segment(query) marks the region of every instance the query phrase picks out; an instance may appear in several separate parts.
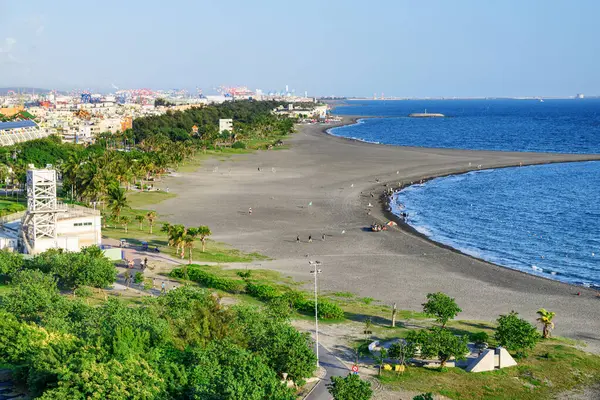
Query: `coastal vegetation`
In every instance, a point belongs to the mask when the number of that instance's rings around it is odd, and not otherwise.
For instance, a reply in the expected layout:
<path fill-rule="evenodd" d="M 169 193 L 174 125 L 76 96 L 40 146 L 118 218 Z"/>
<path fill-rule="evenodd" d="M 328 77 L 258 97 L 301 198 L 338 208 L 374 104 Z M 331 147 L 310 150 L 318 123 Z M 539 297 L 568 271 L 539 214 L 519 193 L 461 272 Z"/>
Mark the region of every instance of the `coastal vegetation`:
<path fill-rule="evenodd" d="M 25 174 L 29 163 L 41 168 L 50 165 L 56 166 L 62 177 L 63 198 L 87 204 L 107 201 L 112 195 L 115 186 L 131 190 L 154 190 L 154 183 L 162 175 L 191 161 L 200 152 L 220 152 L 226 149 L 239 152 L 268 147 L 292 132 L 294 121 L 288 118 L 274 115 L 271 110 L 284 103 L 276 102 L 237 101 L 174 112 L 170 111 L 163 115 L 139 118 L 133 121 L 133 128 L 116 134 L 106 133 L 99 135 L 95 143 L 87 146 L 62 142 L 57 136 L 39 139 L 0 148 L 0 175 L 4 173 L 13 187 L 20 187 L 25 181 Z M 234 119 L 234 132 L 219 132 L 219 121 L 222 117 Z"/>
<path fill-rule="evenodd" d="M 294 390 L 285 385 L 286 380 L 301 386 L 315 369 L 315 359 L 308 334 L 303 334 L 292 328 L 286 315 L 268 306 L 261 308 L 250 306 L 223 307 L 211 293 L 198 287 L 182 286 L 159 297 L 149 298 L 134 308 L 114 297 L 92 306 L 78 296 L 63 296 L 60 291 L 73 288 L 78 281 L 102 288 L 114 280 L 114 273 L 105 281 L 88 278 L 89 272 L 66 265 L 66 258 L 80 257 L 110 264 L 95 248 L 81 254 L 52 252 L 42 254 L 29 261 L 16 254 L 1 252 L 2 275 L 9 280 L 10 290 L 0 295 L 0 358 L 12 368 L 14 378 L 26 385 L 32 396 L 44 399 L 71 398 L 149 399 L 153 398 L 226 399 L 254 398 L 259 399 L 295 399 Z"/>

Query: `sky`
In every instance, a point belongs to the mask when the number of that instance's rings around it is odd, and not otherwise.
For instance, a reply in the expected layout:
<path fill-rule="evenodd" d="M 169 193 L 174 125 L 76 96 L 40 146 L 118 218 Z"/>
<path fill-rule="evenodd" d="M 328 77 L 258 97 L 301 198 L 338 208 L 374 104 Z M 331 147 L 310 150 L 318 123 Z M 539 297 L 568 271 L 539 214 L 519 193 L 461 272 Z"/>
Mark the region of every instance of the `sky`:
<path fill-rule="evenodd" d="M 299 93 L 321 96 L 369 96 L 378 95 L 406 97 L 533 96 L 571 96 L 577 93 L 600 96 L 600 1 L 594 0 L 372 0 L 368 1 L 308 0 L 297 1 L 237 0 L 112 0 L 96 1 L 0 0 L 0 87 L 23 86 L 65 90 L 75 88 L 107 91 L 116 88 L 204 88 L 206 92 L 220 85 L 279 90 L 288 85 Z"/>

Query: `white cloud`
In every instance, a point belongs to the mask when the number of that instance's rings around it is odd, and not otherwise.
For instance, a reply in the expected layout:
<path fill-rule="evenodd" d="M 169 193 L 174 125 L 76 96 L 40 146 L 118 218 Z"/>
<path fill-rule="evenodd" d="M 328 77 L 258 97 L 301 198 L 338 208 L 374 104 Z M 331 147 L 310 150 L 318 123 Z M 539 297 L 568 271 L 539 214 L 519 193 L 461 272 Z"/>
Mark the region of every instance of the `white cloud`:
<path fill-rule="evenodd" d="M 36 33 L 37 35 L 41 35 L 44 31 L 45 27 L 44 25 L 40 25 L 36 30 Z"/>

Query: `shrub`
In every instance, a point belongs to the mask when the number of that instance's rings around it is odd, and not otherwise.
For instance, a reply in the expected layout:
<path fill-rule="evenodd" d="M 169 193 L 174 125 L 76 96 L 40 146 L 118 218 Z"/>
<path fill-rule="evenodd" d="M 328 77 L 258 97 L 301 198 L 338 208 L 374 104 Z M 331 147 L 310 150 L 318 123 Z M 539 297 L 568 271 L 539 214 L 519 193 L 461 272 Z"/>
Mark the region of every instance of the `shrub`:
<path fill-rule="evenodd" d="M 134 280 L 135 283 L 138 284 L 142 283 L 144 281 L 144 277 L 143 273 L 138 271 L 138 272 L 135 273 Z"/>
<path fill-rule="evenodd" d="M 317 313 L 319 318 L 324 319 L 342 319 L 345 315 L 343 310 L 336 304 L 324 299 L 319 299 L 317 307 Z M 304 299 L 304 301 L 300 302 L 296 308 L 300 311 L 306 313 L 314 313 L 315 306 L 314 304 L 314 300 Z"/>
<path fill-rule="evenodd" d="M 478 344 L 487 343 L 489 339 L 489 335 L 485 332 L 481 331 L 481 332 L 472 333 L 470 336 L 470 340 L 475 343 Z"/>
<path fill-rule="evenodd" d="M 274 287 L 270 285 L 266 284 L 257 284 L 249 282 L 246 285 L 246 292 L 251 296 L 259 299 L 264 301 L 268 301 L 274 299 L 282 294 Z"/>
<path fill-rule="evenodd" d="M 91 297 L 93 294 L 92 290 L 90 288 L 86 287 L 77 287 L 73 292 L 73 293 L 76 297 L 80 297 L 84 298 Z"/>
<path fill-rule="evenodd" d="M 535 326 L 524 320 L 518 317 L 518 313 L 512 311 L 507 315 L 502 315 L 497 319 L 498 325 L 495 335 L 498 344 L 510 351 L 515 351 L 518 357 L 523 357 L 527 355 L 526 351 L 535 347 L 540 338 Z"/>
<path fill-rule="evenodd" d="M 236 141 L 232 146 L 232 148 L 237 149 L 246 149 L 246 144 L 240 141 Z"/>
<path fill-rule="evenodd" d="M 188 266 L 188 275 L 189 279 L 202 285 L 209 288 L 217 289 L 232 293 L 240 293 L 244 291 L 244 282 L 240 280 L 236 280 L 217 276 L 208 272 L 204 271 L 197 266 Z M 184 271 L 180 267 L 171 271 L 170 276 L 178 278 L 184 278 Z"/>

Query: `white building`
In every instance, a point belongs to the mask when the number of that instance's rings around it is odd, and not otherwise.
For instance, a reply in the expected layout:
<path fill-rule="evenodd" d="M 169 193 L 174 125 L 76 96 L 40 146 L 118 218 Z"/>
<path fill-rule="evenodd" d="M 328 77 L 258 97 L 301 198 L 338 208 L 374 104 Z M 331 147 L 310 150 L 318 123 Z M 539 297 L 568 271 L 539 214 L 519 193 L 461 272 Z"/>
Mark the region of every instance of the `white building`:
<path fill-rule="evenodd" d="M 101 216 L 99 211 L 79 206 L 62 204 L 58 203 L 56 197 L 56 171 L 52 169 L 40 169 L 30 168 L 27 172 L 27 188 L 28 208 L 23 220 L 20 237 L 22 251 L 28 254 L 37 254 L 53 248 L 58 248 L 70 251 L 80 251 L 83 247 L 101 244 Z"/>
<path fill-rule="evenodd" d="M 219 119 L 219 133 L 221 133 L 226 130 L 231 133 L 233 132 L 233 120 L 231 119 Z"/>

